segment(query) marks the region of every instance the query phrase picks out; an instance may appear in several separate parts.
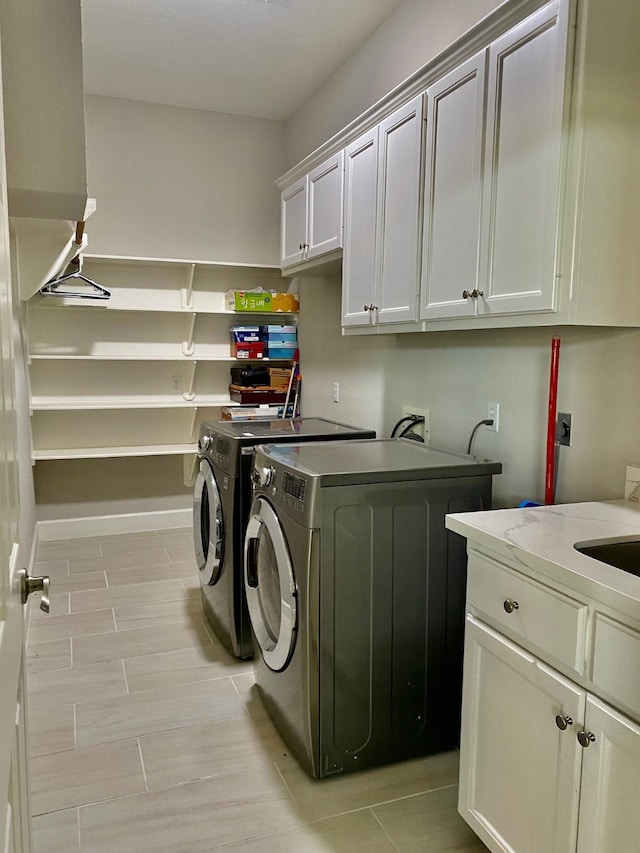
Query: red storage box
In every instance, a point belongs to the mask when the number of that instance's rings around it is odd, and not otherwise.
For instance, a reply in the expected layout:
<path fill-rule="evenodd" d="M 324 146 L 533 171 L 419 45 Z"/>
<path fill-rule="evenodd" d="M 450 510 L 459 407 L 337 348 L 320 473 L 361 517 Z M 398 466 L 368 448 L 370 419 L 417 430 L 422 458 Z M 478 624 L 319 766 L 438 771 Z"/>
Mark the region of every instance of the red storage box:
<path fill-rule="evenodd" d="M 262 342 L 232 342 L 231 347 L 231 356 L 240 359 L 263 359 L 265 352 L 265 344 Z"/>

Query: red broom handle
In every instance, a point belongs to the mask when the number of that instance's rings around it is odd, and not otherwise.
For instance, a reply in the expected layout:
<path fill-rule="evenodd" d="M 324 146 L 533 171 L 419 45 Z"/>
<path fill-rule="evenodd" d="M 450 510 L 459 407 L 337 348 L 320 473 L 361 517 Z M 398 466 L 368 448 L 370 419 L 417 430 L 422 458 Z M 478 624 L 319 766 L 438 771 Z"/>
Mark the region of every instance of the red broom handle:
<path fill-rule="evenodd" d="M 557 410 L 557 393 L 560 345 L 560 339 L 557 335 L 552 338 L 548 413 L 545 476 L 545 504 L 554 504 L 555 456 L 555 449 Z"/>

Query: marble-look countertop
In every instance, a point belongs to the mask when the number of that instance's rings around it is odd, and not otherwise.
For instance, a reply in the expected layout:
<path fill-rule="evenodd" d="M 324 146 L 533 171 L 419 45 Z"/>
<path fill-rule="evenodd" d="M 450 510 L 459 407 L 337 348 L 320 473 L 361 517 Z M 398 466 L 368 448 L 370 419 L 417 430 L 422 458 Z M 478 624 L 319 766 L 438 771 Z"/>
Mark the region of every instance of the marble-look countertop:
<path fill-rule="evenodd" d="M 579 553 L 573 546 L 577 543 L 640 539 L 640 503 L 624 500 L 582 503 L 452 514 L 446 516 L 446 527 L 467 538 L 470 544 L 499 557 L 518 570 L 539 578 L 547 578 L 636 619 L 640 622 L 640 578 Z"/>

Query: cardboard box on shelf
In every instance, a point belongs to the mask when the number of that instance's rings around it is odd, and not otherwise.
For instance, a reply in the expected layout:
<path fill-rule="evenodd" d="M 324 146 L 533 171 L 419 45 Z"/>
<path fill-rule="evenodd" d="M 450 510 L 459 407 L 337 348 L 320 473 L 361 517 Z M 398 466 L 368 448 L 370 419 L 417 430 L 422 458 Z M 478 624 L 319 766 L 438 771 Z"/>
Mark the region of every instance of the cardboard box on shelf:
<path fill-rule="evenodd" d="M 255 407 L 246 406 L 224 407 L 221 411 L 222 420 L 236 421 L 241 420 L 265 420 L 276 419 L 282 417 L 284 409 L 283 405 L 274 404 L 270 405 L 263 404 Z M 293 417 L 293 406 L 291 403 L 287 408 L 287 417 Z"/>
<path fill-rule="evenodd" d="M 231 339 L 232 343 L 258 342 L 262 340 L 258 326 L 231 326 L 230 331 Z"/>
<path fill-rule="evenodd" d="M 276 388 L 269 386 L 256 387 L 250 388 L 233 385 L 229 385 L 230 400 L 243 404 L 278 403 L 284 403 L 286 398 L 286 389 Z"/>
<path fill-rule="evenodd" d="M 299 311 L 299 300 L 297 294 L 261 291 L 228 291 L 225 296 L 225 306 L 227 310 L 242 312 L 257 312 L 268 313 L 272 312 L 293 313 Z"/>
<path fill-rule="evenodd" d="M 273 387 L 283 388 L 288 388 L 289 383 L 291 376 L 292 368 L 269 368 L 269 375 L 270 385 Z"/>

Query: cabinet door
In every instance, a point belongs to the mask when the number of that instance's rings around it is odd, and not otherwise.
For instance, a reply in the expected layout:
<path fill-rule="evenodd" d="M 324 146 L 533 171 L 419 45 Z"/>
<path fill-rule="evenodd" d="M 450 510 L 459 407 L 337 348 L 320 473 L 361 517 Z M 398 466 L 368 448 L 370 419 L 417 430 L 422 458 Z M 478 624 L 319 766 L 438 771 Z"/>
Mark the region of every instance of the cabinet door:
<path fill-rule="evenodd" d="M 459 809 L 463 817 L 491 850 L 513 853 L 566 853 L 576 848 L 578 792 L 582 751 L 575 736 L 576 722 L 582 719 L 586 693 L 469 615 L 466 625 L 461 746 Z M 570 717 L 574 722 L 563 730 L 556 725 L 556 715 Z"/>
<path fill-rule="evenodd" d="M 482 182 L 482 164 L 486 51 L 482 51 L 427 88 L 426 150 L 424 205 L 423 254 L 420 319 L 466 317 L 475 315 L 476 298 L 462 294 L 478 288 L 478 273 Z"/>
<path fill-rule="evenodd" d="M 588 696 L 584 729 L 596 737 L 584 750 L 579 821 L 578 853 L 637 853 L 640 842 L 640 811 L 638 807 L 638 780 L 640 776 L 640 727 L 595 698 Z"/>
<path fill-rule="evenodd" d="M 423 98 L 419 95 L 379 124 L 378 209 L 376 249 L 377 296 L 375 301 L 378 305 L 377 318 L 380 323 L 416 320 L 419 283 L 420 239 L 420 206 L 422 115 Z"/>
<path fill-rule="evenodd" d="M 342 248 L 343 213 L 344 159 L 344 153 L 340 151 L 308 174 L 308 217 L 307 238 L 308 246 L 306 257 L 308 259 Z"/>
<path fill-rule="evenodd" d="M 484 253 L 481 263 L 481 287 L 484 297 L 478 299 L 478 314 L 516 313 L 554 310 L 556 299 L 556 240 L 559 218 L 560 168 L 567 43 L 567 3 L 552 2 L 530 16 L 491 45 L 489 62 L 486 154 L 482 244 Z"/>
<path fill-rule="evenodd" d="M 307 213 L 308 175 L 304 177 L 284 190 L 281 195 L 281 268 L 300 263 L 305 257 L 305 249 L 307 241 Z"/>
<path fill-rule="evenodd" d="M 378 128 L 374 127 L 345 149 L 345 185 L 344 240 L 342 297 L 342 322 L 343 326 L 358 325 L 368 325 L 375 321 L 375 309 L 369 310 L 367 306 L 374 304 L 375 290 L 375 257 L 378 145 Z"/>

